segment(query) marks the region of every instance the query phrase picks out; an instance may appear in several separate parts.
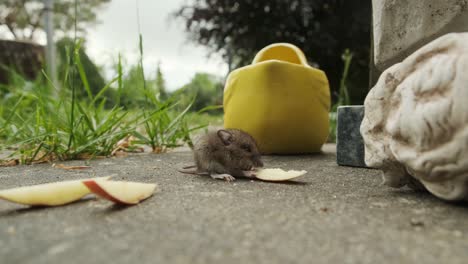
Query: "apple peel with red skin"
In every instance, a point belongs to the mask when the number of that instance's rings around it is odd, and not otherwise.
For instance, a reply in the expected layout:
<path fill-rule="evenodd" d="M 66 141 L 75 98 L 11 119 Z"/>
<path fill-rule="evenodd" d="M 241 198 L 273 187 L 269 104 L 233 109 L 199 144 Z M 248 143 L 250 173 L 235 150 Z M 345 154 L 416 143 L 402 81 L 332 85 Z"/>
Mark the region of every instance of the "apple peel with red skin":
<path fill-rule="evenodd" d="M 103 198 L 111 201 L 115 203 L 127 205 L 133 205 L 152 196 L 156 188 L 156 184 L 143 183 L 135 182 L 113 181 L 92 180 L 83 181 L 84 185 L 89 188 L 90 191 L 99 196 Z"/>

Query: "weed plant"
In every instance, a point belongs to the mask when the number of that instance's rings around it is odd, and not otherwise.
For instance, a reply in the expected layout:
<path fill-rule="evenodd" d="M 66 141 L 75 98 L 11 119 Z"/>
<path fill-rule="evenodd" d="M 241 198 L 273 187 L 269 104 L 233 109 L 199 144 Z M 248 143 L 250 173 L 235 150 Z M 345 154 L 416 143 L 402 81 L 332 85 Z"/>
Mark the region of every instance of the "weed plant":
<path fill-rule="evenodd" d="M 84 69 L 79 57 L 80 41 L 67 52 L 69 63 L 60 84 L 54 84 L 45 73 L 35 81 L 27 81 L 18 74 L 11 72 L 10 84 L 1 86 L 0 90 L 2 94 L 0 108 L 0 151 L 6 148 L 13 150 L 12 156 L 24 164 L 46 161 L 91 158 L 97 156 L 107 156 L 111 154 L 118 141 L 130 135 L 137 138 L 136 144 L 142 144 L 149 145 L 154 152 L 160 152 L 185 143 L 191 144 L 190 132 L 197 128 L 189 128 L 185 118 L 190 105 L 181 112 L 173 110 L 178 103 L 178 97 L 182 91 L 176 93 L 164 101 L 159 100 L 158 94 L 145 88 L 135 87 L 135 92 L 142 91 L 147 100 L 145 105 L 139 110 L 125 110 L 119 103 L 122 90 L 123 69 L 119 58 L 117 77 L 112 80 L 95 95 L 91 92 Z M 115 84 L 117 85 L 117 103 L 111 109 L 105 107 L 107 98 L 102 95 Z M 78 87 L 73 81 L 73 75 L 78 75 L 82 81 L 83 87 Z M 85 89 L 87 96 L 83 99 L 77 97 L 78 89 Z"/>
<path fill-rule="evenodd" d="M 332 106 L 329 116 L 330 120 L 329 131 L 329 135 L 328 142 L 336 142 L 336 136 L 337 114 L 337 107 L 344 105 L 348 105 L 351 103 L 347 86 L 347 82 L 349 70 L 352 60 L 353 55 L 347 48 L 342 55 L 342 59 L 344 63 L 344 67 L 342 76 L 340 81 L 340 85 L 337 102 Z"/>

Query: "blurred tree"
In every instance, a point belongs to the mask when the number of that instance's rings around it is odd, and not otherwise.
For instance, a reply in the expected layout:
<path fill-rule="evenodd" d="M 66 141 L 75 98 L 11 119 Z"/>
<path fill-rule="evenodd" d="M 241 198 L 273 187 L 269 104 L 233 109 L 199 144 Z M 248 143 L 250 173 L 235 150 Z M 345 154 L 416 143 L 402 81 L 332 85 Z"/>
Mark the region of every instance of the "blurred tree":
<path fill-rule="evenodd" d="M 0 28 L 4 29 L 0 31 L 4 38 L 8 34 L 17 40 L 29 40 L 34 41 L 37 32 L 43 29 L 43 23 L 44 5 L 42 0 L 0 0 Z M 79 0 L 77 6 L 77 32 L 83 33 L 89 25 L 97 22 L 97 13 L 104 4 L 112 0 Z M 65 33 L 74 29 L 75 19 L 74 11 L 75 0 L 54 0 L 55 26 L 58 31 Z"/>
<path fill-rule="evenodd" d="M 183 5 L 174 15 L 184 20 L 186 29 L 192 40 L 202 45 L 208 46 L 212 52 L 220 53 L 229 64 L 230 68 L 240 67 L 250 63 L 257 52 L 264 47 L 274 42 L 288 42 L 296 45 L 302 49 L 310 61 L 315 63 L 327 73 L 335 101 L 343 68 L 343 62 L 341 56 L 345 49 L 349 48 L 354 54 L 348 81 L 351 95 L 351 100 L 355 103 L 361 103 L 367 92 L 371 13 L 371 1 L 347 0 L 192 0 L 191 3 Z"/>
<path fill-rule="evenodd" d="M 121 105 L 127 108 L 140 108 L 146 105 L 145 99 L 144 86 L 144 81 L 142 77 L 142 70 L 140 64 L 132 65 L 129 70 L 124 74 L 122 82 L 122 88 L 120 101 Z"/>
<path fill-rule="evenodd" d="M 154 76 L 145 75 L 145 81 L 143 78 L 141 64 L 128 64 L 131 65 L 127 68 L 122 70 L 122 79 L 120 95 L 120 99 L 118 97 L 119 90 L 115 89 L 109 89 L 112 91 L 116 101 L 120 101 L 120 104 L 126 108 L 141 108 L 147 106 L 148 104 L 147 98 L 145 98 L 145 94 L 150 97 L 154 96 L 156 100 L 163 101 L 167 99 L 170 95 L 166 88 L 166 84 L 164 75 L 162 71 L 161 63 L 158 62 L 158 65 L 156 69 L 156 75 Z M 115 63 L 114 67 L 118 73 L 119 72 L 119 64 Z M 127 65 L 125 58 L 122 58 L 123 62 L 120 63 L 120 65 Z M 150 108 L 154 106 L 153 104 L 149 104 Z M 146 88 L 148 93 L 145 93 L 145 86 Z"/>
<path fill-rule="evenodd" d="M 193 96 L 197 95 L 191 109 L 191 111 L 198 111 L 202 109 L 207 106 L 214 105 L 222 105 L 223 86 L 221 78 L 207 73 L 196 73 L 189 83 L 180 88 L 186 90 L 185 96 L 182 100 L 186 102 L 182 102 L 183 108 L 187 105 Z"/>
<path fill-rule="evenodd" d="M 79 56 L 92 93 L 94 96 L 104 87 L 106 83 L 100 72 L 100 70 L 89 57 L 86 53 L 86 49 L 82 46 L 79 51 Z M 73 39 L 65 37 L 57 42 L 57 49 L 59 70 L 58 75 L 61 77 L 65 76 L 66 64 L 67 66 L 70 62 L 66 60 L 72 56 L 75 45 Z M 77 74 L 72 76 L 69 76 L 69 78 L 74 78 L 73 82 L 78 88 L 78 96 L 84 97 L 87 96 L 83 83 L 79 75 Z M 108 94 L 104 94 L 106 95 L 111 96 Z"/>
<path fill-rule="evenodd" d="M 158 64 L 156 72 L 156 77 L 155 81 L 156 89 L 159 93 L 160 99 L 163 100 L 167 99 L 168 96 L 166 86 L 165 79 L 161 70 L 161 64 L 159 61 Z"/>

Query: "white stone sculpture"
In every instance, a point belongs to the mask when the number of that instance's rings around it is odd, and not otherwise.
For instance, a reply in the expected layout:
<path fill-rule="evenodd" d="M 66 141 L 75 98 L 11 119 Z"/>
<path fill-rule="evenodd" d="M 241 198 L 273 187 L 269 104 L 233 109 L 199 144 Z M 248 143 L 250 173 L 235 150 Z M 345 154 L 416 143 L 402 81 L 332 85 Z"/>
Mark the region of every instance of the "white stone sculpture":
<path fill-rule="evenodd" d="M 423 186 L 434 195 L 447 200 L 468 200 L 468 33 L 451 33 L 436 39 L 418 50 L 401 62 L 387 69 L 380 77 L 377 83 L 369 93 L 365 101 L 365 114 L 361 126 L 361 132 L 365 145 L 365 161 L 368 166 L 381 169 L 384 174 L 385 184 L 394 187 L 401 187 L 407 185 L 411 187 Z"/>

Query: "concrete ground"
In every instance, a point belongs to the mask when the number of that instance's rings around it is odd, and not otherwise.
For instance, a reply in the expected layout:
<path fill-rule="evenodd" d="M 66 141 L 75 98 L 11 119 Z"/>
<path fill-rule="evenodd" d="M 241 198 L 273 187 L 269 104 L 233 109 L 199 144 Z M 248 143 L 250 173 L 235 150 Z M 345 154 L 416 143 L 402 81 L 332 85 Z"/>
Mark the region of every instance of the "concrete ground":
<path fill-rule="evenodd" d="M 176 169 L 191 163 L 191 152 L 182 151 L 159 155 L 145 154 L 91 161 L 92 170 L 70 171 L 51 167 L 49 164 L 0 168 L 0 189 L 47 182 L 110 175 L 117 179 L 159 183 L 160 191 L 151 198 L 136 206 L 120 207 L 103 200 L 89 199 L 65 206 L 52 208 L 32 208 L 0 201 L 0 264 L 25 263 L 278 263 L 468 263 L 468 205 L 446 203 L 424 192 L 415 192 L 408 189 L 392 189 L 381 185 L 380 172 L 375 170 L 336 166 L 333 145 L 327 145 L 323 154 L 310 156 L 270 156 L 263 158 L 267 167 L 280 167 L 286 169 L 306 169 L 308 173 L 295 182 L 278 183 L 244 180 L 229 183 L 204 177 L 179 174 Z M 84 161 L 71 161 L 64 164 L 84 164 Z"/>

